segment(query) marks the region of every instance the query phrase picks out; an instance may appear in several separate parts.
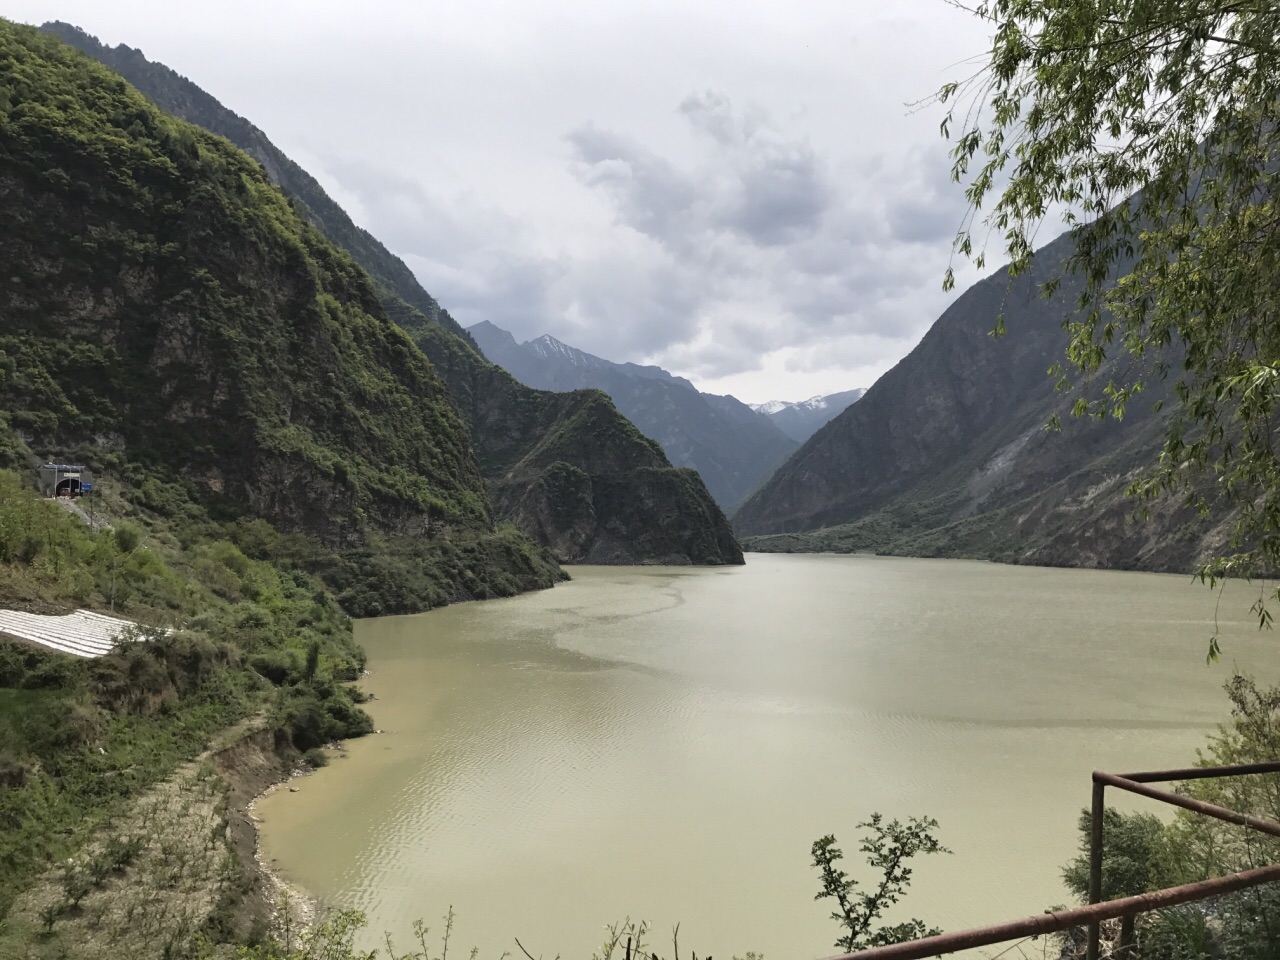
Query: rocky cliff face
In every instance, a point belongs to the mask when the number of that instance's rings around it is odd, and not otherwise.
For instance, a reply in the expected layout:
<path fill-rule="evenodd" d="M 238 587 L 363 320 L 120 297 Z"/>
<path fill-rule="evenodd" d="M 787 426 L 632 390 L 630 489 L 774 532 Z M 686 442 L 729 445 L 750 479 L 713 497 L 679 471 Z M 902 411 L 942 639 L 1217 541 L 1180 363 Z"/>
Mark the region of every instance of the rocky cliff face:
<path fill-rule="evenodd" d="M 475 364 L 473 352 L 465 351 L 436 325 L 423 325 L 413 330 L 450 384 L 453 399 L 470 425 L 484 476 L 488 477 L 495 510 L 547 545 L 561 562 L 622 563 L 742 563 L 742 553 L 722 513 L 695 472 L 672 467 L 661 448 L 618 412 L 609 398 L 599 390 L 555 392 L 530 389 L 493 364 Z"/>
<path fill-rule="evenodd" d="M 1059 238 L 1039 253 L 1036 270 L 1011 282 L 1003 270 L 973 285 L 944 313 L 917 347 L 856 403 L 814 435 L 734 517 L 739 533 L 750 536 L 749 550 L 874 550 L 933 556 L 972 556 L 1016 562 L 1189 571 L 1226 537 L 1220 518 L 1204 520 L 1174 503 L 1157 503 L 1151 523 L 1134 522 L 1137 506 L 1123 496 L 1129 482 L 1157 453 L 1166 420 L 1153 406 L 1168 395 L 1168 384 L 1155 383 L 1119 422 L 1072 419 L 1067 411 L 1076 396 L 1057 394 L 1046 369 L 1063 357 L 1067 336 L 1061 324 L 1074 312 L 1078 289 L 1068 280 L 1050 302 L 1037 293 L 1052 267 L 1069 252 L 1070 237 Z M 997 339 L 989 335 L 1003 310 L 1009 334 Z M 1047 432 L 1045 425 L 1056 412 L 1062 420 L 1062 432 Z M 1113 369 L 1105 367 L 1094 380 L 1104 385 Z"/>
<path fill-rule="evenodd" d="M 549 401 L 543 393 L 526 387 L 482 357 L 464 331 L 419 284 L 403 262 L 353 222 L 308 173 L 279 151 L 259 129 L 175 72 L 128 47 L 107 47 L 74 26 L 52 22 L 43 28 L 118 71 L 160 107 L 234 142 L 261 163 L 266 175 L 300 206 L 303 216 L 368 272 L 383 308 L 427 356 L 448 387 L 448 397 L 465 424 L 493 498 L 497 519 L 510 519 L 551 547 L 563 562 L 579 562 L 602 554 L 622 558 L 622 552 L 595 548 L 595 543 L 532 521 L 530 512 L 515 508 L 517 489 L 532 490 L 540 470 L 560 461 L 617 485 L 635 471 L 672 470 L 669 461 L 614 409 L 602 413 L 596 399 L 571 393 L 568 400 Z M 628 555 L 630 562 L 656 562 L 678 556 L 691 563 L 739 563 L 742 557 L 724 516 L 699 481 L 667 483 L 663 497 L 656 494 L 647 473 L 635 473 L 634 503 L 648 502 L 650 510 L 609 513 L 608 501 L 601 500 L 601 530 L 632 545 Z M 712 525 L 706 530 L 691 531 L 686 540 L 692 552 L 680 553 L 659 531 L 672 515 Z M 587 438 L 565 427 L 573 418 L 587 411 L 600 434 Z M 617 459 L 604 463 L 597 453 L 611 450 Z"/>
<path fill-rule="evenodd" d="M 702 394 L 689 382 L 658 367 L 607 361 L 547 336 L 519 344 L 509 332 L 485 321 L 467 330 L 487 358 L 507 370 L 523 383 L 540 389 L 564 391 L 596 387 L 609 395 L 620 411 L 646 435 L 657 440 L 672 463 L 696 470 L 721 508 L 731 510 L 798 446 L 768 419 L 732 397 Z"/>

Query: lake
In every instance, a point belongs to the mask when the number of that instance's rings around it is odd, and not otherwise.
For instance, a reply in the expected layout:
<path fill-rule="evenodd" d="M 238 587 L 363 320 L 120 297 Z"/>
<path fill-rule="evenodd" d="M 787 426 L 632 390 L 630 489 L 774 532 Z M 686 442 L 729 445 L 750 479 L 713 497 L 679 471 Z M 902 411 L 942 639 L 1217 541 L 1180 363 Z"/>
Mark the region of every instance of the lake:
<path fill-rule="evenodd" d="M 370 711 L 383 732 L 354 743 L 328 767 L 259 803 L 264 856 L 329 906 L 362 909 L 369 916 L 368 948 L 390 930 L 404 950 L 416 917 L 438 929 L 449 904 L 457 911 L 452 950 L 496 960 L 519 939 L 535 957 L 588 958 L 610 921 L 644 917 L 664 940 L 678 921 L 680 949 L 725 958 L 754 949 L 772 960 L 829 955 L 837 933 L 810 866 L 810 844 L 826 832 L 838 836 L 851 875 L 872 878 L 856 855 L 859 823 L 878 810 L 887 817 L 932 816 L 952 854 L 918 860 L 911 894 L 890 919 L 913 915 L 949 929 L 1020 917 L 1069 900 L 1058 871 L 1077 846 L 1076 817 L 1090 799 L 1089 773 L 1187 765 L 1229 708 L 1221 687 L 1236 666 L 1271 684 L 1278 679 L 1276 640 L 1249 621 L 1247 591 L 1229 591 L 1216 610 L 1224 663 L 1209 668 L 1203 660 L 1215 619 L 1215 595 L 1188 577 L 860 556 L 750 555 L 740 568 L 569 568 L 574 580 L 542 593 L 356 623 L 356 635 L 370 655 Z"/>

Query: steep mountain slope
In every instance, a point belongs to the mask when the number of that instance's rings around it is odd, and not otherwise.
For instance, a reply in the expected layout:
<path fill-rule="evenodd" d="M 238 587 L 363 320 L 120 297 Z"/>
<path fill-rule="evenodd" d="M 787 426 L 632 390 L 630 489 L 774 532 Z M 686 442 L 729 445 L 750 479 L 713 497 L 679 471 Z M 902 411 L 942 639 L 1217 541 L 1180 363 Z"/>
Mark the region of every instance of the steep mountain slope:
<path fill-rule="evenodd" d="M 731 510 L 798 446 L 768 420 L 734 398 L 703 394 L 684 378 L 678 378 L 659 367 L 607 361 L 547 336 L 519 344 L 509 332 L 486 321 L 467 329 L 487 358 L 503 367 L 524 384 L 543 389 L 560 391 L 594 387 L 606 392 L 621 411 L 647 435 L 657 440 L 672 463 L 697 469 L 713 497 L 725 510 Z"/>
<path fill-rule="evenodd" d="M 304 215 L 333 242 L 344 249 L 370 274 L 381 296 L 393 295 L 466 340 L 464 331 L 419 284 L 408 267 L 366 231 L 356 225 L 327 194 L 315 178 L 276 148 L 259 128 L 228 109 L 201 88 L 160 63 L 150 62 L 140 50 L 123 45 L 110 48 L 72 24 L 56 21 L 43 24 L 40 29 L 65 41 L 123 76 L 163 110 L 231 141 L 263 165 L 269 177 L 303 208 Z"/>
<path fill-rule="evenodd" d="M 554 401 L 523 385 L 481 356 L 467 335 L 420 285 L 405 265 L 372 236 L 354 224 L 311 176 L 277 149 L 261 131 L 168 67 L 148 61 L 141 52 L 124 46 L 110 48 L 69 24 L 51 23 L 42 27 L 116 70 L 161 107 L 234 142 L 260 162 L 268 175 L 300 208 L 304 217 L 368 271 L 385 310 L 430 360 L 447 385 L 449 396 L 467 426 L 483 475 L 493 493 L 497 517 L 511 520 L 556 549 L 561 562 L 579 562 L 606 554 L 618 562 L 646 562 L 739 563 L 742 557 L 726 520 L 697 478 L 669 475 L 659 494 L 652 485 L 652 472 L 673 470 L 661 451 L 646 442 L 618 412 L 588 392 Z M 605 491 L 634 487 L 622 498 L 604 494 L 591 506 L 591 535 L 583 535 L 582 516 L 572 532 L 548 527 L 563 512 L 553 503 L 542 525 L 531 522 L 528 511 L 516 509 L 515 488 L 523 489 L 534 499 L 551 496 L 557 485 L 537 487 L 536 471 L 510 472 L 536 450 L 538 462 L 567 464 L 581 470 L 593 462 L 589 477 Z M 581 414 L 601 433 L 589 438 L 566 426 Z M 676 532 L 665 520 L 678 516 L 707 527 Z M 592 454 L 596 447 L 626 454 L 606 463 Z M 570 543 L 580 545 L 574 552 L 565 552 Z"/>
<path fill-rule="evenodd" d="M 172 512 L 192 509 L 219 520 L 254 516 L 341 554 L 389 538 L 423 541 L 444 527 L 480 540 L 492 536 L 484 485 L 462 421 L 426 358 L 388 317 L 364 271 L 302 220 L 257 164 L 224 140 L 163 114 L 121 78 L 50 37 L 0 21 L 3 69 L 10 82 L 0 106 L 0 257 L 6 265 L 0 287 L 0 396 L 10 465 L 25 467 L 23 452 L 111 457 L 119 474 L 132 478 L 136 502 Z M 528 585 L 548 585 L 552 570 L 536 571 L 519 561 L 510 570 L 531 576 Z M 342 561 L 331 573 L 359 580 L 359 562 Z M 455 582 L 431 591 L 437 602 L 466 591 Z M 410 607 L 431 604 L 424 596 L 409 600 Z"/>
<path fill-rule="evenodd" d="M 5 72 L 16 81 L 1 107 L 5 134 L 0 144 L 0 253 L 6 265 L 0 300 L 7 371 L 4 402 L 13 426 L 45 445 L 109 435 L 161 469 L 171 464 L 214 498 L 223 497 L 287 528 L 305 528 L 336 544 L 354 535 L 358 509 L 376 529 L 422 531 L 431 513 L 449 521 L 484 522 L 483 486 L 460 420 L 426 360 L 387 318 L 361 269 L 307 226 L 246 156 L 198 129 L 165 117 L 119 79 L 62 46 L 6 26 Z"/>
<path fill-rule="evenodd" d="M 866 392 L 863 387 L 830 395 L 812 397 L 807 400 L 795 402 L 777 401 L 751 405 L 751 409 L 768 416 L 781 431 L 799 443 L 803 443 L 819 429 L 854 403 Z"/>
<path fill-rule="evenodd" d="M 1157 504 L 1148 523 L 1131 522 L 1136 506 L 1123 497 L 1129 479 L 1157 453 L 1167 414 L 1152 412 L 1156 402 L 1168 396 L 1169 383 L 1155 383 L 1119 422 L 1072 419 L 1066 412 L 1074 397 L 1057 394 L 1045 370 L 1063 355 L 1067 337 L 1061 322 L 1073 312 L 1079 288 L 1068 280 L 1050 302 L 1036 291 L 1068 251 L 1071 238 L 1064 235 L 1039 253 L 1034 271 L 1011 282 L 1002 270 L 972 286 L 945 312 L 916 347 L 856 403 L 814 435 L 734 516 L 739 533 L 753 535 L 750 550 L 876 550 L 924 555 L 977 556 L 1016 562 L 1186 570 L 1224 538 L 1223 526 L 1170 502 Z M 988 335 L 1002 309 L 1010 332 L 1000 339 Z M 1094 379 L 1103 384 L 1124 359 L 1114 359 Z M 1047 432 L 1043 426 L 1055 412 L 1061 415 L 1062 432 Z"/>

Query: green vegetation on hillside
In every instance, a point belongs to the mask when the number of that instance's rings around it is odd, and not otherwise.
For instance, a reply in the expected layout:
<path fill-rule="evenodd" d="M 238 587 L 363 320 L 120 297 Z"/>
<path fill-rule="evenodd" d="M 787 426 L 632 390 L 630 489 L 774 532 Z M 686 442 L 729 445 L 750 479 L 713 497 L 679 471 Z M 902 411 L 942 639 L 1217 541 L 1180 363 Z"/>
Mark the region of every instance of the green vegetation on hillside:
<path fill-rule="evenodd" d="M 36 874 L 83 843 L 91 833 L 144 789 L 205 748 L 213 734 L 252 713 L 263 712 L 298 752 L 371 729 L 358 705 L 359 693 L 345 682 L 357 679 L 364 659 L 352 638 L 350 623 L 318 580 L 304 572 L 250 558 L 230 539 L 202 538 L 184 545 L 170 526 L 114 497 L 101 505 L 114 527 L 94 530 L 55 503 L 38 498 L 14 473 L 0 470 L 0 595 L 5 603 L 57 613 L 79 606 L 107 610 L 145 625 L 135 640 L 107 657 L 85 661 L 0 638 L 0 917 Z"/>
<path fill-rule="evenodd" d="M 1 465 L 26 468 L 30 455 L 76 457 L 117 479 L 133 501 L 172 523 L 178 536 L 217 536 L 225 524 L 267 520 L 274 532 L 254 549 L 284 556 L 328 577 L 351 613 L 408 612 L 468 597 L 503 595 L 550 584 L 558 575 L 550 558 L 511 532 L 492 531 L 484 486 L 463 424 L 429 361 L 387 316 L 365 272 L 307 223 L 256 163 L 222 138 L 164 114 L 111 71 L 38 31 L 0 22 L 0 63 L 13 80 L 0 100 L 0 173 L 11 199 L 0 210 L 0 251 L 7 265 L 0 306 L 7 320 L 0 342 Z"/>

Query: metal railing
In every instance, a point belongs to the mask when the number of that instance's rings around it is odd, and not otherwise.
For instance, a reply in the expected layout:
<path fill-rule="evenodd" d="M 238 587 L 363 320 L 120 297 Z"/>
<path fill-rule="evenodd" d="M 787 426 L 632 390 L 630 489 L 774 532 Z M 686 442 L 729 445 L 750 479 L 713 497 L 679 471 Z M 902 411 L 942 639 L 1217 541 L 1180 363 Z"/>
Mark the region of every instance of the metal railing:
<path fill-rule="evenodd" d="M 1154 783 L 1280 772 L 1280 760 L 1243 765 L 1193 768 L 1123 774 L 1093 773 L 1090 852 L 1089 905 L 1053 912 L 1048 912 L 1001 924 L 965 930 L 839 955 L 828 960 L 915 960 L 1088 926 L 1087 960 L 1099 960 L 1101 922 L 1113 919 L 1121 919 L 1120 948 L 1132 945 L 1135 918 L 1138 914 L 1215 897 L 1280 879 L 1280 863 L 1199 882 L 1171 887 L 1101 903 L 1103 859 L 1103 824 L 1106 786 L 1120 789 L 1280 838 L 1280 824 L 1148 785 Z"/>

